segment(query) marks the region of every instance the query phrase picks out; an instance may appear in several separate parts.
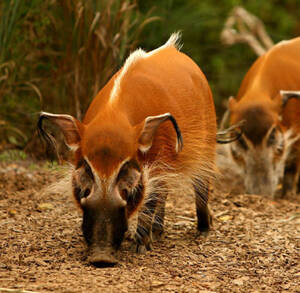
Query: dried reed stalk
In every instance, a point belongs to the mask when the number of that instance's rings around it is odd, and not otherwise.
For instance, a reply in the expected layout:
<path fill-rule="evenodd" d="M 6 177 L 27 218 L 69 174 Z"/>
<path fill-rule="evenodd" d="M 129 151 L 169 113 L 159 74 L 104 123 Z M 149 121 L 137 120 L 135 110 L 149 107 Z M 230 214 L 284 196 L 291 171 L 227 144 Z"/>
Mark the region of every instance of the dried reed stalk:
<path fill-rule="evenodd" d="M 238 43 L 244 43 L 248 44 L 255 53 L 260 56 L 270 49 L 274 44 L 272 40 L 267 33 L 264 26 L 263 22 L 258 18 L 250 13 L 242 7 L 238 6 L 233 9 L 225 23 L 224 28 L 221 34 L 221 40 L 224 44 L 228 45 L 232 45 Z"/>

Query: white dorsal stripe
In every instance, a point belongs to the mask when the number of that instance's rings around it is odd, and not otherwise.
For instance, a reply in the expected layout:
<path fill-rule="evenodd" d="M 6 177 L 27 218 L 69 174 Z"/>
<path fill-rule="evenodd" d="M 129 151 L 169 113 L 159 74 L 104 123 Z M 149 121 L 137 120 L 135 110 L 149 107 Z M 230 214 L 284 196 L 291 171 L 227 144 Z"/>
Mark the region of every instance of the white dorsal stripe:
<path fill-rule="evenodd" d="M 136 63 L 136 61 L 141 59 L 145 57 L 147 53 L 143 50 L 141 49 L 137 49 L 137 50 L 130 54 L 130 55 L 126 60 L 124 65 L 119 74 L 116 78 L 114 82 L 114 85 L 110 95 L 110 101 L 112 101 L 118 96 L 120 91 L 120 87 L 121 81 L 128 70 L 132 65 L 132 64 Z"/>
<path fill-rule="evenodd" d="M 115 100 L 117 96 L 119 96 L 120 91 L 121 87 L 121 82 L 123 78 L 128 71 L 138 60 L 146 58 L 151 56 L 163 49 L 169 47 L 173 47 L 180 51 L 181 46 L 180 43 L 181 33 L 179 32 L 175 32 L 177 33 L 173 33 L 165 44 L 158 48 L 149 52 L 145 52 L 144 50 L 140 48 L 131 53 L 127 59 L 126 60 L 119 74 L 116 78 L 110 95 L 110 100 L 111 102 Z"/>
<path fill-rule="evenodd" d="M 281 41 L 274 45 L 274 46 L 278 47 L 284 45 L 286 45 L 293 41 L 294 40 L 283 40 Z"/>

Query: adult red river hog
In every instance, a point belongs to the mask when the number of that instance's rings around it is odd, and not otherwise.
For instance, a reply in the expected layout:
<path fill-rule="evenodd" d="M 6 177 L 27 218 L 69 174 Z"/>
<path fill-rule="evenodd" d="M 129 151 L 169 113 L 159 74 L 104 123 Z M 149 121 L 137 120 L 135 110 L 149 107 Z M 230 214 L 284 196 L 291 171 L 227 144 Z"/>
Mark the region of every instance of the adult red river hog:
<path fill-rule="evenodd" d="M 296 194 L 300 168 L 300 102 L 299 98 L 300 80 L 300 38 L 296 38 L 289 41 L 282 41 L 256 60 L 244 78 L 236 98 L 229 98 L 230 123 L 235 124 L 244 120 L 243 134 L 240 139 L 230 145 L 232 158 L 241 168 L 247 193 L 269 195 L 274 195 L 279 182 L 283 181 L 283 196 L 289 191 Z"/>
<path fill-rule="evenodd" d="M 197 65 L 186 55 L 180 52 L 178 46 L 178 34 L 173 34 L 166 44 L 150 52 L 138 49 L 129 56 L 124 65 L 108 82 L 93 100 L 82 122 L 69 115 L 42 112 L 38 123 L 41 134 L 49 141 L 50 137 L 42 126 L 42 121 L 46 118 L 59 128 L 63 134 L 66 143 L 74 153 L 75 161 L 72 179 L 72 187 L 75 198 L 83 212 L 82 231 L 88 246 L 88 260 L 95 265 L 113 264 L 117 262 L 116 253 L 123 239 L 129 223 L 135 213 L 139 213 L 135 239 L 137 252 L 152 249 L 152 234 L 159 236 L 163 231 L 165 200 L 168 194 L 174 196 L 195 195 L 198 230 L 202 232 L 209 229 L 211 218 L 207 205 L 208 197 L 215 171 L 216 123 L 216 118 L 212 94 L 206 78 Z"/>

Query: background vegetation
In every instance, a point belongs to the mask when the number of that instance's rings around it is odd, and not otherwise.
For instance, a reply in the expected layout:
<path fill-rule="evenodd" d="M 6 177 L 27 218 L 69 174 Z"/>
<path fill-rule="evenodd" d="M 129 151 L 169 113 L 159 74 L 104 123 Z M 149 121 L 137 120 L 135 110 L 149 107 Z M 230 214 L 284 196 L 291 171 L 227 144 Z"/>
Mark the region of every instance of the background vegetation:
<path fill-rule="evenodd" d="M 220 33 L 231 9 L 237 5 L 242 5 L 250 12 L 261 18 L 274 42 L 295 37 L 300 35 L 300 13 L 298 0 L 266 0 L 262 1 L 244 0 L 225 0 L 221 1 L 201 0 L 154 0 L 150 1 L 140 0 L 1 0 L 0 5 L 0 150 L 15 147 L 33 149 L 35 138 L 34 131 L 38 114 L 41 110 L 58 113 L 69 113 L 81 118 L 91 100 L 97 92 L 120 66 L 130 51 L 139 46 L 150 50 L 164 43 L 172 32 L 181 30 L 183 34 L 183 51 L 193 58 L 206 74 L 212 88 L 219 116 L 224 109 L 223 101 L 229 96 L 235 94 L 245 73 L 257 56 L 245 45 L 238 45 L 231 47 L 224 47 L 220 41 Z"/>

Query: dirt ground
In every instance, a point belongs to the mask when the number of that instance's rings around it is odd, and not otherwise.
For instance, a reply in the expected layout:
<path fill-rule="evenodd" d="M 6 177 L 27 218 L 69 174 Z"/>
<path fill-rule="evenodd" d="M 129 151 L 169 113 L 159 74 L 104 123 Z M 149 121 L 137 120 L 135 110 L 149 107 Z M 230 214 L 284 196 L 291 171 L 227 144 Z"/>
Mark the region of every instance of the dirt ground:
<path fill-rule="evenodd" d="M 0 292 L 9 292 L 2 288 L 17 289 L 12 292 L 32 291 L 37 292 L 211 292 L 300 292 L 299 229 L 300 196 L 289 197 L 284 200 L 273 201 L 262 196 L 248 195 L 238 195 L 218 189 L 210 199 L 210 205 L 214 218 L 213 228 L 207 237 L 196 237 L 194 199 L 181 196 L 169 198 L 167 205 L 165 235 L 163 240 L 154 244 L 154 250 L 143 255 L 139 255 L 130 250 L 130 242 L 124 242 L 119 257 L 119 264 L 111 268 L 96 268 L 87 263 L 85 245 L 81 231 L 81 216 L 70 195 L 62 194 L 43 195 L 41 189 L 58 179 L 56 173 L 43 166 L 39 166 L 26 162 L 0 163 L 0 288 Z"/>

